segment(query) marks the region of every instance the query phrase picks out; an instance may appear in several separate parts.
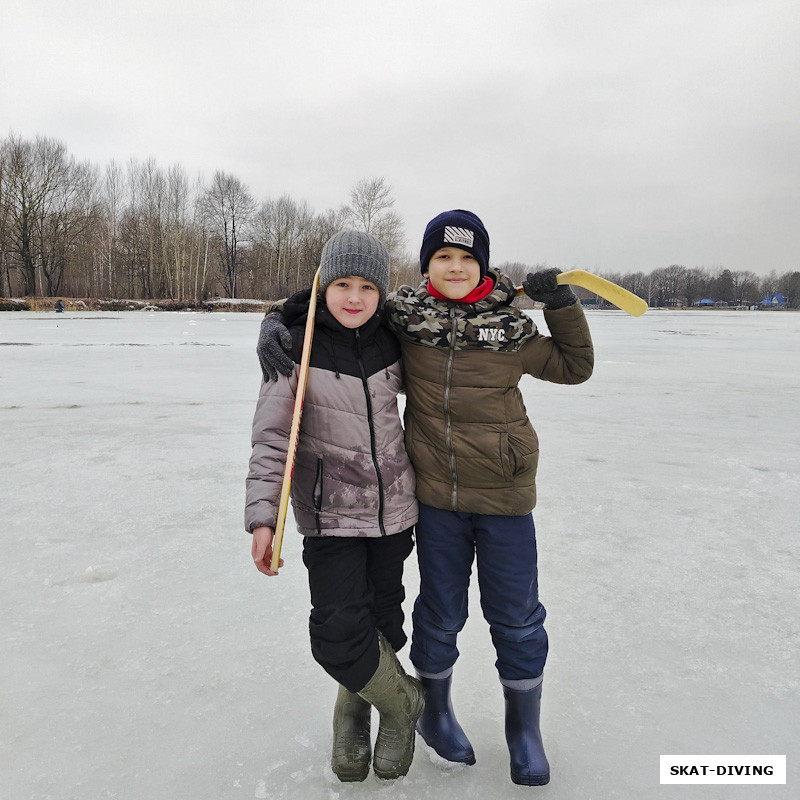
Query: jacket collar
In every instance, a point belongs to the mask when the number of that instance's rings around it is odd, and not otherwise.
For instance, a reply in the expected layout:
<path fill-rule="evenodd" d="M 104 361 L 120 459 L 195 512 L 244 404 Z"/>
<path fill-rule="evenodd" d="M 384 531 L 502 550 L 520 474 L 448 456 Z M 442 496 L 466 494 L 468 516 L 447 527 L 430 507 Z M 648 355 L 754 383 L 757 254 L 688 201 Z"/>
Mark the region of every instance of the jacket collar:
<path fill-rule="evenodd" d="M 436 305 L 444 303 L 448 306 L 464 306 L 468 305 L 476 311 L 481 312 L 487 311 L 502 305 L 510 305 L 517 295 L 516 287 L 509 277 L 495 269 L 490 269 L 487 274 L 494 282 L 494 288 L 489 294 L 474 303 L 466 304 L 461 301 L 443 300 L 436 299 L 428 290 L 427 280 L 422 282 L 415 293 L 423 303 L 430 305 Z"/>

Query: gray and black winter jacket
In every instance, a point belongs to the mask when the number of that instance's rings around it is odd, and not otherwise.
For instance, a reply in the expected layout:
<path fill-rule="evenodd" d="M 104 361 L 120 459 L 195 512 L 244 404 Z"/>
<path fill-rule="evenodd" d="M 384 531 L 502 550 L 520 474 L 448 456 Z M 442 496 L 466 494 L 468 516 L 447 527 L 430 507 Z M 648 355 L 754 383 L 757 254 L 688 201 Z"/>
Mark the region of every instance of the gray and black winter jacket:
<path fill-rule="evenodd" d="M 400 532 L 416 524 L 415 475 L 403 444 L 403 433 L 397 405 L 397 394 L 402 388 L 402 366 L 400 348 L 395 336 L 381 324 L 380 312 L 357 330 L 341 326 L 322 304 L 316 312 L 314 337 L 291 494 L 292 504 L 299 531 L 306 536 L 347 536 L 376 537 Z M 275 525 L 285 463 L 299 368 L 288 378 L 280 374 L 277 381 L 263 382 L 253 421 L 251 459 L 246 485 L 245 529 L 252 531 L 255 527 Z M 290 322 L 294 362 L 299 364 L 306 318 L 305 312 Z"/>

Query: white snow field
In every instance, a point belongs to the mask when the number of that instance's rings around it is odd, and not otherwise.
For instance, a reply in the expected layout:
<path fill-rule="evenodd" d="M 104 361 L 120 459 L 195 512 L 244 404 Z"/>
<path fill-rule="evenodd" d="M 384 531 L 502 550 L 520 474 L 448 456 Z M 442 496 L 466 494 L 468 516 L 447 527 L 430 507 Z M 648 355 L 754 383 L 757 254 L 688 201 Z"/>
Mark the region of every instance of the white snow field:
<path fill-rule="evenodd" d="M 501 697 L 488 630 L 474 595 L 454 679 L 454 705 L 478 755 L 475 767 L 445 770 L 433 763 L 420 739 L 410 774 L 394 783 L 339 784 L 328 767 L 334 685 L 310 656 L 307 631 L 308 593 L 299 537 L 290 520 L 284 542 L 285 567 L 276 579 L 254 569 L 241 519 L 250 427 L 260 376 L 254 348 L 261 315 L 240 313 L 1 313 L 0 323 L 0 470 L 2 653 L 0 660 L 0 795 L 11 800 L 122 798 L 126 800 L 235 800 L 239 798 L 547 798 L 551 800 L 793 798 L 800 794 L 800 556 L 798 550 L 800 475 L 800 313 L 652 310 L 637 320 L 618 312 L 589 312 L 597 359 L 595 376 L 581 387 L 562 387 L 526 378 L 522 389 L 542 446 L 536 519 L 540 552 L 540 582 L 551 646 L 544 686 L 542 726 L 553 775 L 548 787 L 532 788 L 510 784 Z M 787 785 L 659 785 L 660 754 L 786 754 Z M 407 569 L 407 629 L 418 579 L 414 556 Z"/>

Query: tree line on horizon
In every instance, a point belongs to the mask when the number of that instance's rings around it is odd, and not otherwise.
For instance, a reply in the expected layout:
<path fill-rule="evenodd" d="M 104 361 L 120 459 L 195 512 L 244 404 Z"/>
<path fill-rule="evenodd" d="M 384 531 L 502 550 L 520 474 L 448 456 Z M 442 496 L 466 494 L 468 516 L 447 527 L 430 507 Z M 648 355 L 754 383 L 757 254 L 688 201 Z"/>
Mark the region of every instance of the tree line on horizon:
<path fill-rule="evenodd" d="M 383 178 L 359 179 L 340 207 L 319 212 L 290 197 L 257 199 L 239 177 L 218 169 L 210 179 L 190 179 L 179 163 L 163 169 L 154 159 L 111 162 L 104 167 L 76 160 L 61 141 L 41 135 L 29 140 L 12 133 L 0 141 L 0 296 L 155 299 L 200 302 L 214 296 L 263 299 L 282 297 L 311 284 L 325 240 L 346 226 L 372 233 L 384 242 L 392 258 L 392 287 L 419 281 L 418 262 L 407 249 L 403 222 L 395 210 L 392 190 Z M 800 270 L 759 276 L 749 271 L 671 265 L 648 272 L 600 273 L 648 301 L 649 306 L 691 305 L 704 298 L 741 304 L 757 302 L 765 295 L 781 292 L 790 308 L 800 306 Z M 498 266 L 520 284 L 527 272 L 547 265 L 507 262 Z"/>

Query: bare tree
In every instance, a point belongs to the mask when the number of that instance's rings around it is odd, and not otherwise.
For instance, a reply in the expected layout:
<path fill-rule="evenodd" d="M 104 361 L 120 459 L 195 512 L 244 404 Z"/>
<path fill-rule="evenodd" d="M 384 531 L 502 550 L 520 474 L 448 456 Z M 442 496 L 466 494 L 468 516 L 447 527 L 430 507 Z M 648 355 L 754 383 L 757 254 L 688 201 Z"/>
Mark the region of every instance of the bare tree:
<path fill-rule="evenodd" d="M 792 271 L 782 275 L 779 281 L 785 302 L 789 308 L 800 308 L 800 271 Z"/>
<path fill-rule="evenodd" d="M 0 145 L 0 269 L 2 269 L 0 284 L 0 295 L 7 289 L 8 297 L 13 294 L 10 274 L 11 252 L 10 225 L 10 215 L 11 205 L 8 198 L 7 157 L 6 153 L 7 145 L 3 141 Z"/>
<path fill-rule="evenodd" d="M 40 291 L 55 294 L 61 285 L 71 248 L 90 216 L 95 184 L 95 171 L 89 164 L 78 164 L 67 153 L 64 143 L 40 136 L 29 142 L 12 134 L 4 144 L 4 216 L 9 249 L 13 255 L 22 274 L 23 291 L 30 296 Z"/>
<path fill-rule="evenodd" d="M 199 177 L 195 182 L 193 190 L 194 199 L 191 224 L 193 232 L 193 252 L 190 262 L 190 277 L 189 282 L 193 298 L 199 300 L 207 296 L 208 286 L 208 262 L 211 239 L 204 217 L 203 202 L 203 196 L 204 190 L 202 181 Z"/>
<path fill-rule="evenodd" d="M 392 259 L 391 263 L 390 278 L 389 286 L 391 291 L 395 291 L 400 287 L 404 285 L 415 287 L 419 285 L 422 279 L 419 267 L 419 258 L 406 250 L 398 256 Z"/>
<path fill-rule="evenodd" d="M 164 236 L 166 197 L 166 179 L 153 158 L 149 158 L 142 164 L 138 174 L 139 184 L 140 210 L 143 215 L 146 244 L 147 273 L 145 279 L 145 296 L 150 298 L 163 295 L 165 288 L 163 254 L 164 256 Z"/>
<path fill-rule="evenodd" d="M 509 277 L 514 283 L 517 286 L 521 285 L 528 273 L 536 270 L 521 262 L 504 262 L 498 266 L 498 270 Z"/>
<path fill-rule="evenodd" d="M 710 281 L 710 277 L 706 271 L 698 267 L 694 267 L 686 270 L 684 277 L 684 292 L 686 299 L 687 306 L 693 306 L 707 295 Z"/>
<path fill-rule="evenodd" d="M 249 191 L 237 177 L 218 170 L 214 175 L 210 187 L 206 190 L 203 201 L 204 215 L 209 224 L 215 238 L 220 271 L 220 280 L 225 292 L 232 298 L 236 297 L 237 281 L 241 258 L 239 248 L 246 228 L 254 213 L 255 204 Z"/>
<path fill-rule="evenodd" d="M 762 276 L 759 282 L 759 292 L 762 297 L 779 292 L 777 287 L 781 284 L 776 270 L 772 270 L 769 274 Z"/>
<path fill-rule="evenodd" d="M 643 271 L 634 271 L 636 272 L 628 273 L 621 278 L 620 285 L 627 289 L 638 296 L 643 298 L 647 298 L 647 278 Z"/>
<path fill-rule="evenodd" d="M 684 265 L 672 264 L 663 271 L 662 287 L 665 295 L 665 305 L 672 306 L 679 306 L 684 298 L 684 292 L 686 269 Z"/>
<path fill-rule="evenodd" d="M 42 272 L 45 280 L 45 291 L 48 296 L 59 294 L 71 258 L 80 247 L 83 239 L 93 222 L 98 211 L 97 192 L 97 169 L 89 163 L 77 164 L 69 157 L 63 181 L 54 194 L 49 212 L 42 220 L 40 228 L 40 247 Z"/>
<path fill-rule="evenodd" d="M 732 274 L 735 296 L 734 298 L 739 305 L 745 305 L 757 299 L 759 281 L 758 277 L 753 271 L 733 271 Z"/>
<path fill-rule="evenodd" d="M 384 178 L 365 178 L 358 181 L 350 192 L 350 204 L 346 208 L 347 222 L 359 230 L 372 234 L 386 246 L 392 260 L 398 259 L 405 244 L 404 225 L 400 216 L 393 210 L 394 200 L 391 187 L 386 182 Z"/>
<path fill-rule="evenodd" d="M 97 230 L 99 250 L 97 282 L 99 294 L 110 296 L 114 292 L 119 255 L 118 246 L 120 221 L 126 188 L 124 176 L 118 163 L 112 159 L 105 169 L 100 191 L 100 198 L 102 221 Z"/>
<path fill-rule="evenodd" d="M 281 294 L 288 294 L 296 288 L 298 272 L 302 271 L 300 247 L 304 231 L 310 224 L 313 216 L 305 203 L 299 204 L 292 200 L 287 194 L 276 200 L 268 199 L 261 204 L 254 220 L 254 243 L 257 247 L 259 281 L 263 279 L 263 284 L 271 286 Z"/>
<path fill-rule="evenodd" d="M 190 269 L 193 233 L 190 224 L 190 218 L 192 205 L 188 178 L 180 165 L 175 164 L 168 169 L 166 179 L 166 197 L 164 221 L 164 232 L 162 238 L 162 254 L 167 295 L 172 298 L 184 298 L 186 294 L 186 286 Z"/>
<path fill-rule="evenodd" d="M 718 300 L 725 302 L 729 302 L 734 300 L 736 296 L 736 288 L 732 271 L 729 269 L 722 269 L 718 274 L 712 283 L 712 292 Z"/>
<path fill-rule="evenodd" d="M 253 220 L 253 251 L 251 255 L 252 290 L 256 296 L 283 297 L 297 290 L 310 285 L 318 265 L 324 243 L 347 224 L 344 210 L 330 211 L 315 215 L 305 202 L 298 203 L 286 195 L 276 200 L 266 200 L 260 206 Z"/>
<path fill-rule="evenodd" d="M 37 229 L 53 185 L 51 164 L 47 163 L 46 155 L 58 147 L 57 143 L 41 139 L 31 142 L 11 134 L 5 144 L 6 199 L 8 206 L 11 247 L 22 275 L 24 294 L 35 295 L 37 288 L 37 268 L 41 262 L 38 247 L 39 237 Z"/>

